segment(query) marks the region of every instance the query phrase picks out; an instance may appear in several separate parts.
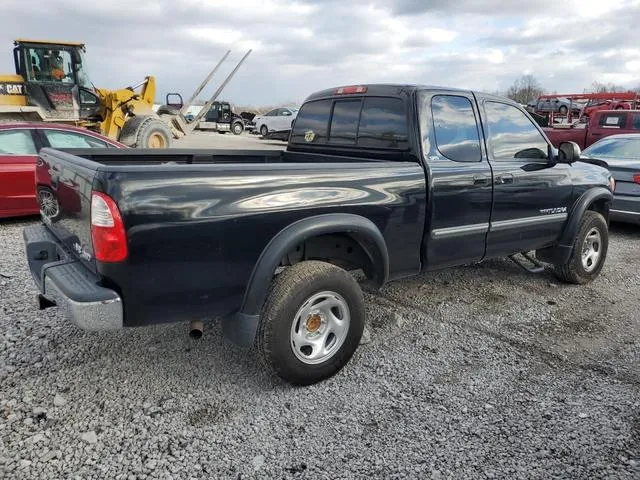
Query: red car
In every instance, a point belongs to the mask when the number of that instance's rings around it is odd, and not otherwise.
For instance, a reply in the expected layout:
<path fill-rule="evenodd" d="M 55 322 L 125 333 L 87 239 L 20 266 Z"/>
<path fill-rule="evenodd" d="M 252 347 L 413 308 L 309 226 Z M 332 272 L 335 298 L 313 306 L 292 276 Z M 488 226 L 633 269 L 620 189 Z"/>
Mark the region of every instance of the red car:
<path fill-rule="evenodd" d="M 0 123 L 0 218 L 33 215 L 40 213 L 40 205 L 50 210 L 48 214 L 55 217 L 57 204 L 51 191 L 40 189 L 37 193 L 34 176 L 38 150 L 43 147 L 64 148 L 126 148 L 123 144 L 88 130 L 67 125 L 47 123 Z M 73 179 L 62 179 L 52 183 L 62 190 L 67 187 L 72 188 Z"/>

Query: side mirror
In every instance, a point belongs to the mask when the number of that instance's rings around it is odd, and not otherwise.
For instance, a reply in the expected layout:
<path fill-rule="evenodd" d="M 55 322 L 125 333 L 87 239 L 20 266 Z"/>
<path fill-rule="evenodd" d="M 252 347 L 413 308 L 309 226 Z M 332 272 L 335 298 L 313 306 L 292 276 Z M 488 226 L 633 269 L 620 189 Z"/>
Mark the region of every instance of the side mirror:
<path fill-rule="evenodd" d="M 581 153 L 580 147 L 574 142 L 563 142 L 559 144 L 558 153 L 558 161 L 565 163 L 572 163 L 580 159 Z"/>

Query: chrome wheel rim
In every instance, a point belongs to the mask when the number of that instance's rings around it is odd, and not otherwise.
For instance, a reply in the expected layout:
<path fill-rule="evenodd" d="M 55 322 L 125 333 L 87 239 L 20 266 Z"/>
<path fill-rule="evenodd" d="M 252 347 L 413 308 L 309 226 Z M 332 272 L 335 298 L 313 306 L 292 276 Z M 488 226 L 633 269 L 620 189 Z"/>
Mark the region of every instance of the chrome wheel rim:
<path fill-rule="evenodd" d="M 52 218 L 58 215 L 59 211 L 59 206 L 58 202 L 53 193 L 47 190 L 41 190 L 39 193 L 39 200 L 41 212 L 47 217 Z"/>
<path fill-rule="evenodd" d="M 242 132 L 242 126 L 238 124 L 237 123 L 234 127 L 234 133 L 237 134 L 243 133 Z"/>
<path fill-rule="evenodd" d="M 328 360 L 340 350 L 349 332 L 350 320 L 350 311 L 347 303 L 341 295 L 331 291 L 323 291 L 312 296 L 304 302 L 297 312 L 293 320 L 290 333 L 291 348 L 297 359 L 306 364 L 319 364 Z"/>
<path fill-rule="evenodd" d="M 588 273 L 594 270 L 598 266 L 600 258 L 602 254 L 602 237 L 600 231 L 594 227 L 587 234 L 583 243 L 582 254 L 582 265 L 585 271 Z"/>

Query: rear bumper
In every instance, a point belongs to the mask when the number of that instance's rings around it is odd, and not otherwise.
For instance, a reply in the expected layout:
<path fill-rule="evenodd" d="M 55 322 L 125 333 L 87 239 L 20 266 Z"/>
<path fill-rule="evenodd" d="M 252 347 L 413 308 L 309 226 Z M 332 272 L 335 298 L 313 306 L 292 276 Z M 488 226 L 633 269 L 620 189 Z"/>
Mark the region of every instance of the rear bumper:
<path fill-rule="evenodd" d="M 60 242 L 42 224 L 25 228 L 23 234 L 30 271 L 40 292 L 39 308 L 56 305 L 62 310 L 70 321 L 81 329 L 93 331 L 119 329 L 123 327 L 123 305 L 120 297 L 115 291 L 99 286 L 99 277 L 66 251 Z"/>

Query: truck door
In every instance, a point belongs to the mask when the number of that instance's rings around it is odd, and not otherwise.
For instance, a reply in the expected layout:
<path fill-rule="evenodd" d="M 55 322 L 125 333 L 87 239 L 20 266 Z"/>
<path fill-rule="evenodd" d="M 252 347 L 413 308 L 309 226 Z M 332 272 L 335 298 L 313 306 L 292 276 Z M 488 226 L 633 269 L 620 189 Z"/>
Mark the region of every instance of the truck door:
<path fill-rule="evenodd" d="M 493 172 L 494 197 L 487 243 L 487 256 L 505 255 L 538 248 L 552 243 L 558 238 L 567 219 L 568 208 L 571 204 L 573 191 L 570 173 L 571 166 L 567 164 L 549 164 L 550 145 L 537 125 L 518 107 L 494 98 L 480 99 L 482 121 L 489 161 Z"/>
<path fill-rule="evenodd" d="M 425 91 L 420 93 L 419 101 L 424 155 L 426 163 L 430 194 L 427 227 L 423 247 L 423 255 L 428 269 L 481 260 L 485 254 L 486 236 L 489 226 L 492 196 L 492 175 L 490 165 L 487 160 L 478 122 L 479 116 L 475 100 L 471 94 L 444 91 L 435 93 Z"/>

